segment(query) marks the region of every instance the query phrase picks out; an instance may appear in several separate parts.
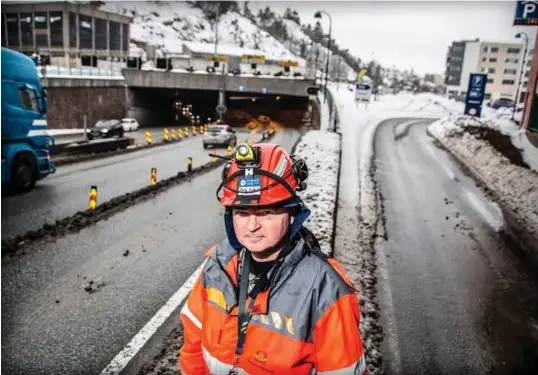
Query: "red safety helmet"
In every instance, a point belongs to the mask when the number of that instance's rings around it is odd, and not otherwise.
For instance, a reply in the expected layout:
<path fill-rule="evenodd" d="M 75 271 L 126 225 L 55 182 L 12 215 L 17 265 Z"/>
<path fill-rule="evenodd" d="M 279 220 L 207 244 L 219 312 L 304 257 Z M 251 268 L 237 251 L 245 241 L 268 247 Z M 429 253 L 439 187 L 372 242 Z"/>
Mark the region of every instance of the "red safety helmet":
<path fill-rule="evenodd" d="M 234 158 L 227 162 L 222 173 L 222 181 L 217 190 L 217 197 L 222 205 L 227 208 L 238 207 L 258 207 L 262 206 L 283 207 L 295 207 L 301 205 L 301 201 L 295 192 L 306 189 L 306 181 L 308 177 L 308 170 L 304 160 L 291 157 L 283 148 L 276 144 L 261 143 L 256 145 L 250 145 L 245 142 L 237 146 Z M 219 198 L 220 190 L 224 192 Z"/>

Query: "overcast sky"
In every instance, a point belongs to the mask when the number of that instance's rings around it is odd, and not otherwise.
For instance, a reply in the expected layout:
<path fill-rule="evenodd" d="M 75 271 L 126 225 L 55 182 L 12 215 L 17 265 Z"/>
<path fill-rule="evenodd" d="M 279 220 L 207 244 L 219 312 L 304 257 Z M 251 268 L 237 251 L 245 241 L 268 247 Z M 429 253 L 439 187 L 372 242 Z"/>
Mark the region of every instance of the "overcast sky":
<path fill-rule="evenodd" d="M 349 48 L 351 53 L 367 61 L 373 57 L 383 65 L 406 69 L 414 68 L 416 73 L 443 73 L 447 49 L 453 40 L 479 38 L 483 40 L 519 41 L 513 37 L 519 31 L 525 31 L 530 37 L 535 38 L 537 26 L 512 27 L 516 1 L 379 1 L 348 2 L 338 1 L 312 1 L 260 2 L 282 14 L 287 7 L 298 10 L 303 24 L 310 22 L 314 23 L 313 14 L 320 9 L 327 11 L 332 16 L 332 33 L 340 48 Z M 327 18 L 321 21 L 326 33 L 330 24 Z"/>

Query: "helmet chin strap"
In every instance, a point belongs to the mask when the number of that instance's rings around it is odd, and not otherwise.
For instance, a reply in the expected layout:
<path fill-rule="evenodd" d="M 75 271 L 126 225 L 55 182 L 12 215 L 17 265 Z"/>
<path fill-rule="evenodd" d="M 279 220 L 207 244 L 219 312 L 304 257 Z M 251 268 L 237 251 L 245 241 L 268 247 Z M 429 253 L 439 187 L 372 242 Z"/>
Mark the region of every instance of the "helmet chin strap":
<path fill-rule="evenodd" d="M 301 210 L 295 215 L 292 224 L 290 219 L 290 223 L 288 232 L 289 234 L 286 240 L 287 243 L 289 241 L 297 234 L 301 227 L 308 218 L 311 212 L 308 208 L 301 204 Z M 231 246 L 238 251 L 244 247 L 237 238 L 233 224 L 232 211 L 233 210 L 227 209 L 224 215 L 224 218 L 226 233 Z"/>

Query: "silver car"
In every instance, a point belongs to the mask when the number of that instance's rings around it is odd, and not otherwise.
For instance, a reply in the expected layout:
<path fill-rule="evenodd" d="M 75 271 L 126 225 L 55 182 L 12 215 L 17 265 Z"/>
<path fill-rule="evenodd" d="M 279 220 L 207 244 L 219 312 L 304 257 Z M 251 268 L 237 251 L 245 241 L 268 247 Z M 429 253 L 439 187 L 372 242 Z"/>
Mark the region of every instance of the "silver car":
<path fill-rule="evenodd" d="M 217 125 L 212 125 L 208 126 L 207 132 L 204 133 L 203 138 L 203 145 L 205 149 L 209 146 L 218 146 L 216 145 L 225 146 L 235 146 L 237 143 L 237 136 L 233 129 L 230 125 L 222 124 Z"/>

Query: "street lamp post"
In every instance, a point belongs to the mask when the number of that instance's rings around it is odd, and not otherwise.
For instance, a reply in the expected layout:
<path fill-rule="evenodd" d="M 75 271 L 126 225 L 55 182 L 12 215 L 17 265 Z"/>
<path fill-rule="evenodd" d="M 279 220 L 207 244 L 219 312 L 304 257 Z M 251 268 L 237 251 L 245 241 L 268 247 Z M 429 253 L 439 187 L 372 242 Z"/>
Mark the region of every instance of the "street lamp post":
<path fill-rule="evenodd" d="M 324 104 L 327 100 L 327 90 L 328 74 L 330 57 L 331 47 L 331 39 L 332 23 L 332 19 L 330 15 L 330 14 L 325 11 L 321 10 L 322 11 L 317 11 L 314 16 L 316 18 L 322 19 L 322 13 L 328 16 L 330 23 L 329 22 L 328 44 L 327 60 L 326 64 L 325 75 L 324 96 Z"/>
<path fill-rule="evenodd" d="M 523 55 L 521 68 L 520 75 L 516 91 L 516 95 L 513 109 L 512 114 L 511 120 L 514 121 L 516 109 L 517 109 L 517 105 L 519 101 L 519 93 L 522 82 L 523 74 L 526 61 L 527 52 L 528 48 L 528 44 L 529 38 L 527 34 L 523 32 L 519 32 L 515 37 L 520 38 L 524 36 L 525 42 L 524 54 Z"/>

